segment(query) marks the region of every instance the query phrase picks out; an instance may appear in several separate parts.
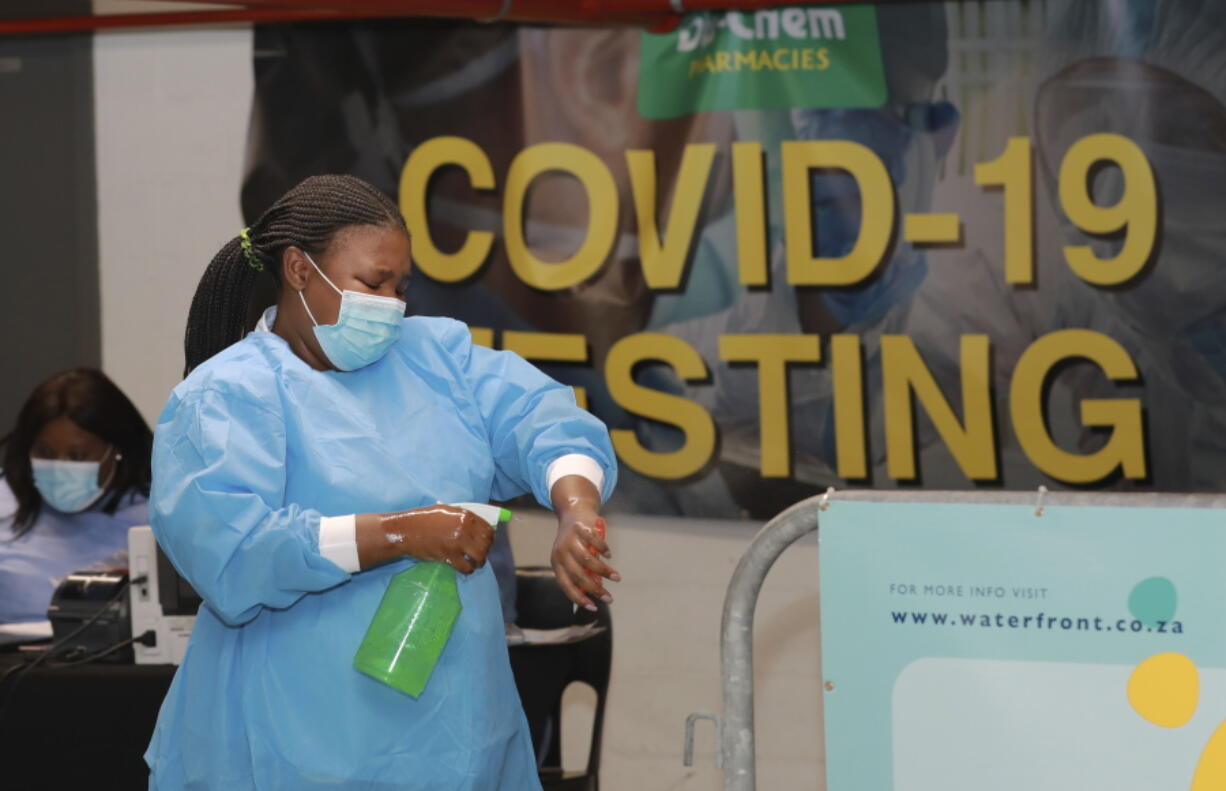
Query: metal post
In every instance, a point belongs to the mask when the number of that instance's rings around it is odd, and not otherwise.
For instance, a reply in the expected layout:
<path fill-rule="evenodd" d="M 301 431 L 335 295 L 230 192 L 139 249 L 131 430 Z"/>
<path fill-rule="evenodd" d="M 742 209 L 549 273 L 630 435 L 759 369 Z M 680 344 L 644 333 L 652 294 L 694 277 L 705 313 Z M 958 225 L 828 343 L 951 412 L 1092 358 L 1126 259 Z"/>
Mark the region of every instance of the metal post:
<path fill-rule="evenodd" d="M 718 730 L 726 791 L 755 791 L 755 762 L 753 659 L 753 624 L 755 607 L 764 579 L 779 556 L 798 539 L 818 529 L 818 513 L 823 497 L 814 497 L 796 504 L 774 518 L 761 529 L 740 561 L 732 577 L 725 600 L 721 633 L 724 714 Z"/>

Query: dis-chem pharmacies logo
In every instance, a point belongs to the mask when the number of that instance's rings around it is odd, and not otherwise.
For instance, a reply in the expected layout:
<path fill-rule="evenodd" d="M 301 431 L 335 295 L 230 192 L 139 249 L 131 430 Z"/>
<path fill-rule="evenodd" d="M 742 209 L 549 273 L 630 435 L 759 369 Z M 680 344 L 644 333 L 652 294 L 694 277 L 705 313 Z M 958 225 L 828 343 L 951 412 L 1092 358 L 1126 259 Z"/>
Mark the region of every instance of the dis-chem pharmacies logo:
<path fill-rule="evenodd" d="M 885 102 L 885 84 L 875 6 L 868 4 L 834 8 L 793 7 L 750 12 L 704 13 L 690 14 L 675 31 L 663 35 L 643 33 L 638 101 L 640 113 L 648 119 L 674 118 L 697 111 L 723 110 L 855 107 L 878 107 Z"/>

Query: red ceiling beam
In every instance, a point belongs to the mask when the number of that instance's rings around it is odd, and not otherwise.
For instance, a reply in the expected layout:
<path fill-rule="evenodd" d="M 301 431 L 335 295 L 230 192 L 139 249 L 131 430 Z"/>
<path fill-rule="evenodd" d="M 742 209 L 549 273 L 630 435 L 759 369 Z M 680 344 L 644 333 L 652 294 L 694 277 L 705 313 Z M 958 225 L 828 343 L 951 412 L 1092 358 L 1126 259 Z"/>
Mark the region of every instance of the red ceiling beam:
<path fill-rule="evenodd" d="M 215 11 L 196 11 L 32 18 L 0 20 L 0 35 L 30 35 L 68 33 L 112 29 L 270 22 L 322 21 L 361 18 L 361 14 L 324 9 L 224 9 Z M 387 14 L 380 13 L 373 15 L 381 17 Z"/>
<path fill-rule="evenodd" d="M 751 10 L 795 4 L 773 0 L 647 0 L 357 0 L 347 3 L 337 0 L 244 0 L 245 8 L 230 8 L 217 10 L 58 17 L 0 20 L 0 35 L 64 33 L 106 29 L 238 23 L 322 21 L 349 19 L 427 16 L 483 20 L 504 19 L 508 21 L 605 24 L 665 25 L 677 20 L 676 7 L 690 10 Z"/>
<path fill-rule="evenodd" d="M 804 0 L 788 2 L 784 0 L 350 0 L 240 0 L 242 5 L 254 8 L 326 8 L 342 11 L 357 9 L 364 11 L 383 10 L 395 16 L 425 15 L 434 16 L 450 13 L 454 17 L 481 19 L 503 16 L 513 18 L 526 16 L 579 17 L 595 18 L 644 14 L 656 16 L 686 11 L 711 10 L 751 10 L 790 5 L 807 5 L 837 2 L 841 0 Z M 200 2 L 200 0 L 169 0 L 173 2 Z M 224 0 L 204 0 L 208 2 L 224 2 Z"/>

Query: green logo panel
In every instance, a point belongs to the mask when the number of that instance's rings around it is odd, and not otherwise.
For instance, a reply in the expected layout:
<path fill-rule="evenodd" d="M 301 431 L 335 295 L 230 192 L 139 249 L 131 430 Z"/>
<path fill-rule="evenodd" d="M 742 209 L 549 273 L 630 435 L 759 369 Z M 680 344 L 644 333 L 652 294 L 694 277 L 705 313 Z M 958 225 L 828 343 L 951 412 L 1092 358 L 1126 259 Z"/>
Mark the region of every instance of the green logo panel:
<path fill-rule="evenodd" d="M 637 105 L 642 116 L 649 119 L 669 119 L 700 111 L 758 109 L 879 107 L 886 102 L 886 89 L 875 7 L 869 5 L 778 8 L 754 12 L 698 13 L 689 15 L 677 31 L 661 35 L 643 33 Z"/>

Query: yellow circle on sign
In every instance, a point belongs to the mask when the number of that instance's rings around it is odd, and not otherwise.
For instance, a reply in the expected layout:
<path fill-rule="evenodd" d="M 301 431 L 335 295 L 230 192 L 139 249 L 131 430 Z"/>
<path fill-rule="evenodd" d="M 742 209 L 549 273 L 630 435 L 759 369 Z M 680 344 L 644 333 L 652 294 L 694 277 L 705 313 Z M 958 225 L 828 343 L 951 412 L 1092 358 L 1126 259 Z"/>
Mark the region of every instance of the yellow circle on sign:
<path fill-rule="evenodd" d="M 1145 719 L 1158 726 L 1169 728 L 1181 727 L 1189 721 L 1195 713 L 1199 697 L 1199 675 L 1195 664 L 1187 657 L 1178 653 L 1169 652 L 1155 655 L 1143 661 L 1134 669 L 1127 686 L 1127 695 L 1130 703 L 1136 712 Z"/>
<path fill-rule="evenodd" d="M 1217 728 L 1204 749 L 1195 771 L 1190 791 L 1215 791 L 1226 786 L 1226 722 Z"/>

